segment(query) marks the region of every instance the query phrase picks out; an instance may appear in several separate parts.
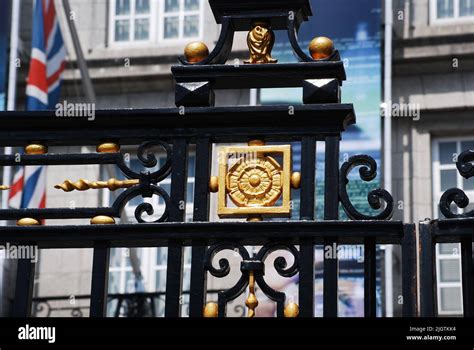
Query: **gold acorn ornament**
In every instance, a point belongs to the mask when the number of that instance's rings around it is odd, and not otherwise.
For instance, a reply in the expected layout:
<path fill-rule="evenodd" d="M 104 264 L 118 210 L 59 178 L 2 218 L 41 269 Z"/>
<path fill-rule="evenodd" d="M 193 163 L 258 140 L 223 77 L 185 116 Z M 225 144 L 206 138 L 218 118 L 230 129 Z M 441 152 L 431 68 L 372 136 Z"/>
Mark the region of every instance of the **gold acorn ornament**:
<path fill-rule="evenodd" d="M 271 52 L 273 48 L 275 40 L 275 36 L 273 31 L 269 23 L 263 22 L 254 22 L 252 28 L 249 32 L 247 38 L 247 43 L 250 53 L 250 58 L 243 63 L 250 64 L 254 64 L 277 63 L 278 60 L 271 58 Z"/>
<path fill-rule="evenodd" d="M 309 51 L 313 59 L 318 60 L 325 59 L 329 57 L 334 53 L 335 49 L 333 41 L 329 38 L 322 36 L 321 37 L 317 37 L 312 40 L 309 45 Z"/>
<path fill-rule="evenodd" d="M 197 63 L 203 60 L 209 56 L 209 50 L 205 43 L 200 41 L 197 41 L 187 44 L 184 50 L 184 54 L 186 59 L 188 63 Z"/>

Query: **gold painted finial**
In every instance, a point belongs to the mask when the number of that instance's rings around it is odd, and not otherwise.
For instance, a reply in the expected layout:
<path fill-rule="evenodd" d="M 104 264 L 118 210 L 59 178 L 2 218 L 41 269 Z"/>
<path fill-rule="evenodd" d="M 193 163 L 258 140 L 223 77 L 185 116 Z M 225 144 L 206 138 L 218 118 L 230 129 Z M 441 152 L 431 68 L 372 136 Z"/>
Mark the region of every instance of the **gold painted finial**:
<path fill-rule="evenodd" d="M 291 186 L 294 189 L 299 189 L 301 184 L 301 173 L 299 172 L 293 172 L 291 175 L 291 180 L 290 178 Z"/>
<path fill-rule="evenodd" d="M 24 150 L 26 155 L 27 154 L 32 155 L 45 154 L 49 151 L 48 150 L 47 146 L 40 144 L 34 143 L 36 144 L 30 144 L 26 146 Z"/>
<path fill-rule="evenodd" d="M 91 219 L 90 222 L 93 225 L 102 225 L 115 224 L 115 219 L 112 217 L 100 215 L 101 216 L 96 216 Z"/>
<path fill-rule="evenodd" d="M 255 317 L 255 310 L 258 305 L 258 301 L 255 294 L 255 278 L 254 273 L 253 271 L 249 271 L 249 295 L 245 303 L 249 310 L 248 314 L 248 318 Z"/>
<path fill-rule="evenodd" d="M 205 43 L 200 41 L 197 41 L 187 44 L 184 50 L 184 54 L 186 59 L 188 63 L 195 63 L 199 62 L 203 60 L 207 57 L 209 56 L 209 50 Z"/>
<path fill-rule="evenodd" d="M 103 143 L 99 145 L 96 147 L 96 151 L 99 153 L 118 153 L 120 150 L 120 145 L 115 143 L 113 143 L 107 142 L 109 143 Z"/>
<path fill-rule="evenodd" d="M 316 60 L 324 59 L 329 57 L 333 54 L 335 49 L 333 41 L 327 37 L 321 36 L 322 37 L 317 37 L 312 40 L 309 45 L 309 50 L 312 58 Z"/>
<path fill-rule="evenodd" d="M 294 318 L 298 317 L 299 313 L 299 308 L 298 304 L 294 303 L 290 303 L 286 305 L 284 309 L 284 316 L 287 318 Z"/>
<path fill-rule="evenodd" d="M 214 318 L 218 317 L 218 304 L 213 302 L 210 302 L 206 304 L 204 309 L 203 316 L 206 318 Z"/>
<path fill-rule="evenodd" d="M 275 36 L 273 31 L 269 23 L 263 22 L 254 22 L 252 28 L 249 32 L 247 38 L 247 43 L 249 50 L 250 54 L 250 58 L 243 63 L 250 64 L 258 64 L 277 63 L 278 60 L 271 58 L 271 52 L 273 48 L 275 40 Z"/>
<path fill-rule="evenodd" d="M 4 185 L 0 185 L 0 191 L 6 190 L 10 189 L 10 186 Z"/>
<path fill-rule="evenodd" d="M 32 218 L 22 218 L 18 220 L 17 221 L 17 226 L 32 226 L 39 225 L 41 224 L 39 220 Z"/>
<path fill-rule="evenodd" d="M 63 183 L 53 186 L 57 189 L 61 189 L 66 192 L 70 192 L 75 190 L 79 191 L 83 191 L 91 189 L 108 189 L 112 191 L 122 188 L 128 188 L 139 183 L 138 179 L 119 180 L 112 178 L 106 181 L 89 181 L 81 178 L 78 182 L 73 182 L 70 180 L 65 180 Z"/>
<path fill-rule="evenodd" d="M 218 177 L 214 176 L 211 176 L 209 183 L 209 190 L 214 193 L 218 192 L 219 187 L 218 185 L 219 181 Z"/>

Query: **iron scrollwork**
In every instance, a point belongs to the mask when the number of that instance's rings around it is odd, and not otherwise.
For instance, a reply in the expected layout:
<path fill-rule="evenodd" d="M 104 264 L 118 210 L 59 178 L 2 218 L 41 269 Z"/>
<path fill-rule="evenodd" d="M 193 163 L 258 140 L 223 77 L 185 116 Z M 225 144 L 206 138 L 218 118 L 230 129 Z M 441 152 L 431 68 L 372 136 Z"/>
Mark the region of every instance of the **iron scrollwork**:
<path fill-rule="evenodd" d="M 474 210 L 461 214 L 455 213 L 450 209 L 453 202 L 458 208 L 463 209 L 469 205 L 470 201 L 465 192 L 457 188 L 451 188 L 444 192 L 439 203 L 439 207 L 442 214 L 447 218 L 474 218 Z M 459 154 L 456 164 L 458 170 L 461 176 L 468 179 L 474 176 L 474 166 L 472 162 L 474 161 L 474 151 L 469 150 Z"/>
<path fill-rule="evenodd" d="M 219 278 L 226 277 L 230 272 L 230 265 L 227 258 L 222 258 L 218 260 L 219 267 L 214 267 L 213 262 L 215 255 L 225 250 L 231 250 L 242 259 L 241 266 L 241 270 L 242 274 L 236 284 L 229 289 L 218 292 L 218 317 L 225 317 L 227 303 L 235 299 L 242 294 L 249 285 L 249 277 L 252 273 L 255 278 L 255 282 L 266 296 L 277 304 L 277 317 L 283 317 L 286 297 L 285 293 L 275 290 L 267 284 L 264 278 L 265 261 L 270 254 L 276 251 L 283 250 L 291 253 L 293 257 L 293 262 L 289 268 L 286 258 L 282 256 L 276 257 L 274 261 L 274 267 L 276 271 L 280 276 L 289 278 L 295 275 L 299 272 L 299 252 L 293 245 L 283 242 L 274 242 L 266 244 L 255 254 L 251 257 L 249 252 L 244 246 L 237 242 L 231 241 L 224 241 L 216 244 L 208 248 L 205 258 L 205 269 L 213 276 Z"/>
<path fill-rule="evenodd" d="M 349 160 L 342 165 L 340 173 L 339 195 L 342 206 L 348 217 L 354 220 L 387 220 L 392 217 L 394 207 L 393 198 L 390 193 L 383 189 L 378 188 L 369 192 L 367 199 L 369 204 L 372 209 L 377 210 L 382 208 L 382 203 L 385 202 L 385 208 L 379 213 L 375 215 L 370 215 L 364 214 L 357 210 L 351 203 L 347 190 L 347 186 L 349 182 L 348 175 L 354 168 L 360 166 L 359 170 L 360 178 L 364 181 L 369 182 L 375 179 L 377 175 L 377 164 L 372 157 L 365 155 L 357 155 L 349 158 Z"/>

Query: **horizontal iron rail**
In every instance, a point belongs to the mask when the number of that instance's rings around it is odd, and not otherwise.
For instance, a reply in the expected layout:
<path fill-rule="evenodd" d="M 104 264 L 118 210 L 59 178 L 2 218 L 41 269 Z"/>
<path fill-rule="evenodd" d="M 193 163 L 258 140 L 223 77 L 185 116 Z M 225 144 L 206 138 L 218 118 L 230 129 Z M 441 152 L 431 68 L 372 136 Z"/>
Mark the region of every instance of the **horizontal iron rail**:
<path fill-rule="evenodd" d="M 210 81 L 215 89 L 233 89 L 256 88 L 299 87 L 303 85 L 304 80 L 311 79 L 337 79 L 341 82 L 346 79 L 343 61 L 330 62 L 309 62 L 256 65 L 225 65 L 201 66 L 197 65 L 181 66 L 172 66 L 172 72 L 177 82 L 197 82 Z"/>
<path fill-rule="evenodd" d="M 378 244 L 399 244 L 403 236 L 403 223 L 396 221 L 387 222 L 375 221 L 323 221 L 319 222 L 297 221 L 288 221 L 284 222 L 200 222 L 182 223 L 96 225 L 54 226 L 31 226 L 27 227 L 5 226 L 0 226 L 0 242 L 7 242 L 17 244 L 37 244 L 41 248 L 89 248 L 94 247 L 94 242 L 106 242 L 109 247 L 139 247 L 166 246 L 170 240 L 182 241 L 184 245 L 192 245 L 191 240 L 204 240 L 209 244 L 221 240 L 236 240 L 246 245 L 259 245 L 270 240 L 283 240 L 298 244 L 299 240 L 305 238 L 313 238 L 314 244 L 321 244 L 328 238 L 337 238 L 340 244 L 362 244 L 365 238 L 374 238 Z"/>
<path fill-rule="evenodd" d="M 319 141 L 330 135 L 337 136 L 349 126 L 355 123 L 355 114 L 352 104 L 321 104 L 317 105 L 265 106 L 213 107 L 191 107 L 185 108 L 96 110 L 94 120 L 90 120 L 86 117 L 57 117 L 54 111 L 14 112 L 2 112 L 2 126 L 0 130 L 0 146 L 23 146 L 33 140 L 40 141 L 49 146 L 74 145 L 95 145 L 106 140 L 115 140 L 122 145 L 140 143 L 145 140 L 159 139 L 171 141 L 177 137 L 187 138 L 190 142 L 202 137 L 212 137 L 212 142 L 238 142 L 247 141 L 249 137 L 266 135 L 266 141 L 279 140 L 297 140 L 306 135 L 315 136 Z"/>
<path fill-rule="evenodd" d="M 474 237 L 474 218 L 462 218 L 458 219 L 451 219 L 433 220 L 431 223 L 431 229 L 433 241 L 436 243 L 460 243 L 463 238 L 470 237 Z"/>

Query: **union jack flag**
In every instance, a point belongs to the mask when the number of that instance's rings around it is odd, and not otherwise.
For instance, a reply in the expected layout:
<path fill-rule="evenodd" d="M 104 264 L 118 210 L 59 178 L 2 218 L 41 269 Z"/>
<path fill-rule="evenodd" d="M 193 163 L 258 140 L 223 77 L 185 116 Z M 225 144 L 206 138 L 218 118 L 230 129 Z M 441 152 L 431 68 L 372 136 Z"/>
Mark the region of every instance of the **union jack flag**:
<path fill-rule="evenodd" d="M 60 91 L 61 76 L 65 66 L 65 48 L 54 5 L 54 0 L 35 0 L 33 20 L 32 45 L 30 67 L 26 91 L 27 98 L 26 107 L 28 111 L 53 109 L 59 99 Z M 44 208 L 46 201 L 45 166 L 26 166 L 18 169 L 14 176 L 9 195 L 9 206 L 15 208 Z"/>

